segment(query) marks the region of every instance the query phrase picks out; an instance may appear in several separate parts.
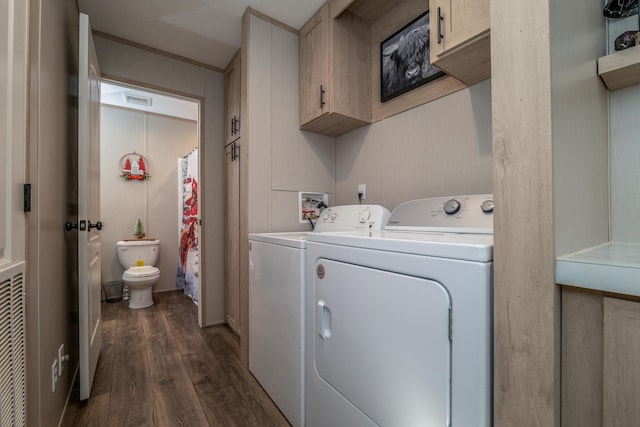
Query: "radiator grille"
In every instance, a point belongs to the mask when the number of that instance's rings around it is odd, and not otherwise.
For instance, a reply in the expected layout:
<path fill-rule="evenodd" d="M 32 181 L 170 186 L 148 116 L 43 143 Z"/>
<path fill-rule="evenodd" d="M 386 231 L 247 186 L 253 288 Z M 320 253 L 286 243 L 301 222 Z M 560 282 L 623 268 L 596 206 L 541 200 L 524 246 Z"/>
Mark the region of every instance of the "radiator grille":
<path fill-rule="evenodd" d="M 23 276 L 24 272 L 24 266 L 16 272 L 15 268 L 0 273 L 0 426 L 26 426 L 26 381 L 25 326 L 25 297 Z"/>

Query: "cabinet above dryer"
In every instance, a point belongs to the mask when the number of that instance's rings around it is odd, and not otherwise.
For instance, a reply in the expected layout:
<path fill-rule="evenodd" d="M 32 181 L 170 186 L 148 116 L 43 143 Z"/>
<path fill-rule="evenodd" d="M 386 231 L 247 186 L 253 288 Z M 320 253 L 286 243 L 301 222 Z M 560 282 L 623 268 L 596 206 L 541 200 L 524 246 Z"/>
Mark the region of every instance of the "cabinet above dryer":
<path fill-rule="evenodd" d="M 487 79 L 491 76 L 490 34 L 490 23 L 489 0 L 430 0 L 430 55 L 431 63 L 447 73 L 468 85 Z"/>
<path fill-rule="evenodd" d="M 471 11 L 463 9 L 455 23 L 457 28 L 465 25 L 463 21 L 480 9 L 482 15 L 471 31 L 447 36 L 446 49 L 438 55 L 438 65 L 447 75 L 424 84 L 392 99 L 381 100 L 381 43 L 428 10 L 431 15 L 435 14 L 433 6 L 423 0 L 328 0 L 300 30 L 300 81 L 299 124 L 301 129 L 336 137 L 357 128 L 386 118 L 452 93 L 490 77 L 488 0 L 479 0 L 483 5 L 475 5 L 476 1 L 462 0 Z M 455 37 L 464 38 L 460 43 L 456 41 Z M 435 33 L 432 26 L 431 35 L 432 41 Z M 451 24 L 445 24 L 450 30 Z"/>
<path fill-rule="evenodd" d="M 369 28 L 366 22 L 347 11 L 335 20 L 330 15 L 330 3 L 325 3 L 300 30 L 300 129 L 336 136 L 370 123 L 370 112 L 369 89 L 370 85 L 369 36 Z"/>

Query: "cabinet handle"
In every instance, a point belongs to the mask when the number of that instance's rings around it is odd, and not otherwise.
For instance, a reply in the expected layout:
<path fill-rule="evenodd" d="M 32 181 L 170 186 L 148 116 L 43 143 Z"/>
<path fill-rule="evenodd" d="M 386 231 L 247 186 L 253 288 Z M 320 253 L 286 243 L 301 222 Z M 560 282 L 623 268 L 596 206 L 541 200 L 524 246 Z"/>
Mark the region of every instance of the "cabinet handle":
<path fill-rule="evenodd" d="M 325 104 L 324 98 L 325 90 L 323 89 L 323 85 L 320 85 L 320 108 L 322 109 Z"/>
<path fill-rule="evenodd" d="M 239 152 L 240 146 L 234 142 L 231 146 L 231 152 L 230 150 L 231 160 L 232 162 L 238 159 L 239 157 Z"/>
<path fill-rule="evenodd" d="M 441 9 L 439 6 L 437 9 L 437 43 L 440 45 L 444 36 L 442 33 L 442 22 L 444 18 L 441 13 Z"/>
<path fill-rule="evenodd" d="M 318 328 L 317 332 L 320 337 L 325 340 L 331 338 L 331 325 L 332 315 L 331 311 L 324 300 L 319 300 L 317 304 L 316 322 Z"/>
<path fill-rule="evenodd" d="M 238 123 L 239 125 L 239 121 L 236 116 L 233 116 L 232 120 L 231 118 L 232 131 L 232 135 L 237 135 L 239 128 Z"/>

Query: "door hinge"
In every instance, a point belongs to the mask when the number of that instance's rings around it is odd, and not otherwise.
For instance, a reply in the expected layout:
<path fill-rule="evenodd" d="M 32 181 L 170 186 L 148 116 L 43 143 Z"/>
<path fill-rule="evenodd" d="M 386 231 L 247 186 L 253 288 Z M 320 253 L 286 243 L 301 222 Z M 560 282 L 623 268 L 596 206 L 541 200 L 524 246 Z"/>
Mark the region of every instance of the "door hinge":
<path fill-rule="evenodd" d="M 23 208 L 24 212 L 30 212 L 31 210 L 31 184 L 29 183 L 25 183 L 24 185 L 23 194 L 24 192 L 24 197 Z"/>

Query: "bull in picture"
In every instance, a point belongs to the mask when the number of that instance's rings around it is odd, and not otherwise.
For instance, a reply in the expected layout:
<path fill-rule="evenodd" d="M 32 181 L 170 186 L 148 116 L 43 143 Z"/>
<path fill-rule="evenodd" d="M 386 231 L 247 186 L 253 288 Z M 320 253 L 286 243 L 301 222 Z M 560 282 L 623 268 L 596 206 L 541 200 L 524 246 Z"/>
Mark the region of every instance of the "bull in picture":
<path fill-rule="evenodd" d="M 427 12 L 381 43 L 381 101 L 384 102 L 443 75 L 438 69 L 431 65 L 429 58 L 429 16 Z"/>

